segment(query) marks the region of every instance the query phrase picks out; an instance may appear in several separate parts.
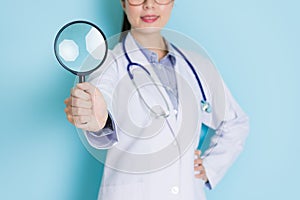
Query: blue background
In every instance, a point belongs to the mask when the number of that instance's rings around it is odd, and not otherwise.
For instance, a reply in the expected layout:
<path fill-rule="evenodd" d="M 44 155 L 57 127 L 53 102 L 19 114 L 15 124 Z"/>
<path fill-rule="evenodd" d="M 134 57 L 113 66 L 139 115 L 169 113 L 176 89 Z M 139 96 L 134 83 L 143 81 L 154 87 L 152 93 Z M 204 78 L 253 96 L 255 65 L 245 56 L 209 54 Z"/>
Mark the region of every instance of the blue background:
<path fill-rule="evenodd" d="M 122 15 L 119 1 L 95 0 L 86 1 L 82 0 L 22 1 L 13 1 L 3 0 L 0 6 L 0 38 L 1 74 L 0 85 L 1 89 L 0 108 L 1 113 L 0 148 L 0 199 L 61 200 L 92 200 L 96 198 L 100 182 L 102 165 L 90 155 L 81 143 L 75 128 L 67 122 L 63 111 L 64 107 L 63 100 L 68 96 L 75 78 L 60 67 L 55 59 L 53 51 L 53 40 L 60 27 L 66 23 L 78 19 L 85 19 L 93 22 L 102 28 L 107 36 L 115 35 L 120 30 Z M 300 66 L 299 57 L 300 38 L 299 13 L 300 2 L 295 0 L 247 0 L 243 1 L 233 0 L 222 1 L 176 0 L 172 18 L 167 27 L 180 31 L 193 38 L 204 46 L 215 63 L 232 92 L 251 120 L 251 130 L 244 151 L 215 190 L 207 191 L 208 199 L 250 200 L 255 199 L 300 199 L 298 188 L 300 175 L 299 148 L 300 131 L 297 125 L 299 117 L 300 83 L 298 75 Z"/>

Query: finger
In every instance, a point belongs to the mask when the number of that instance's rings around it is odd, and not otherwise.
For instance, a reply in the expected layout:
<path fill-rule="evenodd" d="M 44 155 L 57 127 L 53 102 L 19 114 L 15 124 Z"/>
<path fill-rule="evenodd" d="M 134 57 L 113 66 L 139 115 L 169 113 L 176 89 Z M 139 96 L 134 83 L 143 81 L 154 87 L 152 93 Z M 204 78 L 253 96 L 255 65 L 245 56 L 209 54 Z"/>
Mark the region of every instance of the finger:
<path fill-rule="evenodd" d="M 73 116 L 74 123 L 76 126 L 77 127 L 78 127 L 89 122 L 90 120 L 90 116 L 74 116 L 73 114 L 72 118 Z"/>
<path fill-rule="evenodd" d="M 205 172 L 204 171 L 197 174 L 195 174 L 195 177 L 201 179 L 206 182 L 208 181 L 208 179 Z"/>
<path fill-rule="evenodd" d="M 76 88 L 80 89 L 88 93 L 89 94 L 93 94 L 95 92 L 96 88 L 96 87 L 91 84 L 87 82 L 83 82 L 85 83 L 78 83 L 76 86 Z"/>
<path fill-rule="evenodd" d="M 66 116 L 68 121 L 72 124 L 75 125 L 74 120 L 72 115 L 68 114 Z"/>
<path fill-rule="evenodd" d="M 81 108 L 76 107 L 72 107 L 72 115 L 75 116 L 85 116 L 90 115 L 92 114 L 92 110 L 91 109 Z"/>
<path fill-rule="evenodd" d="M 91 123 L 83 123 L 85 124 L 80 124 L 75 127 L 88 131 L 97 132 L 99 129 L 100 131 L 100 128 L 96 130 L 91 129 L 90 124 Z"/>
<path fill-rule="evenodd" d="M 71 96 L 74 97 L 79 98 L 85 100 L 89 100 L 90 98 L 89 92 L 88 94 L 86 91 L 85 91 L 77 87 L 76 87 L 72 89 L 71 92 Z"/>
<path fill-rule="evenodd" d="M 96 93 L 97 94 L 101 96 L 103 99 L 102 93 L 93 85 L 87 82 L 82 83 L 78 84 L 77 83 L 77 87 L 83 90 L 90 95 L 90 98 L 95 98 Z"/>
<path fill-rule="evenodd" d="M 203 173 L 199 173 L 201 174 L 195 174 L 195 177 L 199 179 L 203 179 L 204 181 L 205 177 L 205 174 Z"/>
<path fill-rule="evenodd" d="M 194 164 L 202 165 L 203 161 L 202 159 L 195 159 L 194 162 Z"/>
<path fill-rule="evenodd" d="M 64 113 L 65 111 L 67 118 L 69 114 L 70 118 L 71 117 L 73 116 L 72 111 L 72 110 L 71 106 L 67 106 L 64 110 Z"/>
<path fill-rule="evenodd" d="M 200 166 L 196 166 L 194 167 L 194 171 L 204 171 L 204 168 L 201 164 Z"/>
<path fill-rule="evenodd" d="M 64 112 L 67 114 L 65 115 L 72 114 L 70 111 L 70 110 L 69 106 L 65 108 L 64 111 Z"/>
<path fill-rule="evenodd" d="M 200 156 L 202 152 L 200 151 L 202 150 L 195 150 L 195 155 L 196 155 Z"/>
<path fill-rule="evenodd" d="M 67 115 L 72 115 L 72 109 L 71 109 L 72 107 L 71 102 L 71 98 L 69 98 L 65 100 L 66 108 L 65 107 L 64 111 L 66 114 Z"/>
<path fill-rule="evenodd" d="M 73 97 L 71 101 L 72 101 L 71 105 L 73 106 L 71 107 L 84 108 L 88 109 L 92 108 L 92 102 L 90 100 L 86 100 L 78 98 Z"/>
<path fill-rule="evenodd" d="M 64 110 L 64 113 L 65 111 L 66 115 L 70 115 L 73 116 L 72 109 L 72 107 L 71 106 L 67 106 Z"/>
<path fill-rule="evenodd" d="M 85 124 L 77 124 L 76 126 L 77 128 L 85 130 L 89 130 L 89 126 L 88 123 L 83 123 Z"/>
<path fill-rule="evenodd" d="M 65 105 L 69 105 L 71 102 L 71 97 L 69 97 L 64 100 Z"/>

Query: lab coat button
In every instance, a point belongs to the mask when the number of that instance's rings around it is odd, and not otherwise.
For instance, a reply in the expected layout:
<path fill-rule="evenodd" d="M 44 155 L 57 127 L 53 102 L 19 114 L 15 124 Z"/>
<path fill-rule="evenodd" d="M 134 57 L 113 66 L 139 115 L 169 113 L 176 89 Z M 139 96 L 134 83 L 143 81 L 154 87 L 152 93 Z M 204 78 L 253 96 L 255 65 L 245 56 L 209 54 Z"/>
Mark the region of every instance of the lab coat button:
<path fill-rule="evenodd" d="M 179 193 L 179 189 L 178 186 L 174 186 L 171 188 L 171 192 L 174 194 L 178 194 Z"/>
<path fill-rule="evenodd" d="M 174 114 L 177 115 L 178 112 L 175 108 L 174 110 Z"/>

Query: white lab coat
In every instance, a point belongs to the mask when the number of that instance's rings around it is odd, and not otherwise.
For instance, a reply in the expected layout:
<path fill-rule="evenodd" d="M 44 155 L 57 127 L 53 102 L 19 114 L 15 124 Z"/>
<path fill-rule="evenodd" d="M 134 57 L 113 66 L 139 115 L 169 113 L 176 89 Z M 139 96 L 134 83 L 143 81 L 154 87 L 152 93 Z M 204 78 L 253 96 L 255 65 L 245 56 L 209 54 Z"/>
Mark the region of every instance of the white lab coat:
<path fill-rule="evenodd" d="M 190 52 L 184 52 L 196 70 L 202 82 L 208 101 L 212 104 L 213 112 L 209 114 L 201 111 L 200 106 L 201 95 L 198 85 L 192 72 L 180 55 L 176 53 L 176 63 L 175 67 L 176 73 L 182 77 L 178 79 L 178 95 L 182 103 L 193 105 L 187 108 L 180 102 L 177 114 L 171 109 L 171 114 L 168 120 L 176 133 L 181 129 L 188 139 L 182 138 L 176 143 L 167 125 L 164 124 L 158 134 L 139 140 L 143 135 L 143 129 L 140 129 L 141 135 L 136 131 L 133 136 L 125 130 L 127 125 L 135 121 L 137 127 L 145 127 L 149 121 L 149 111 L 142 104 L 137 93 L 132 93 L 133 86 L 127 73 L 128 62 L 124 55 L 121 44 L 119 43 L 109 55 L 105 65 L 107 69 L 101 68 L 90 76 L 89 81 L 101 90 L 107 103 L 108 109 L 116 124 L 117 140 L 113 141 L 108 140 L 105 135 L 96 137 L 89 133 L 85 134 L 89 144 L 98 149 L 108 149 L 105 168 L 99 193 L 99 200 L 171 200 L 175 199 L 182 200 L 205 200 L 204 182 L 194 177 L 194 152 L 199 143 L 202 122 L 216 131 L 216 135 L 211 139 L 218 142 L 212 151 L 208 149 L 209 155 L 204 158 L 203 162 L 211 188 L 215 187 L 241 151 L 249 128 L 247 117 L 235 101 L 221 79 L 216 78 L 217 72 L 208 59 Z M 134 41 L 133 37 L 129 34 L 125 43 L 128 54 L 132 61 L 147 67 L 155 81 L 159 81 L 148 62 Z M 157 103 L 165 108 L 165 104 L 157 96 L 157 91 L 150 87 L 141 88 L 144 98 L 153 104 Z M 163 88 L 161 91 L 170 107 L 173 107 L 166 92 Z M 178 145 L 184 149 L 180 160 L 173 160 L 179 154 Z M 168 148 L 170 150 L 159 154 L 160 150 Z M 142 155 L 146 155 L 138 158 L 131 155 Z M 185 127 L 180 126 L 184 118 Z M 189 111 L 183 113 L 185 109 Z M 150 154 L 155 156 L 146 156 Z"/>

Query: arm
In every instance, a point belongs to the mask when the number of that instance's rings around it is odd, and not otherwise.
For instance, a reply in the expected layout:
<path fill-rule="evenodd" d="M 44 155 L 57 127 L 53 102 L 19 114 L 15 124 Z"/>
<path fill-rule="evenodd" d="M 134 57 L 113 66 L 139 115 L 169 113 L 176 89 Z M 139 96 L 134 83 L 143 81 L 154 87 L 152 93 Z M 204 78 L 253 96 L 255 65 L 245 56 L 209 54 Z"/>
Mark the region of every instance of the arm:
<path fill-rule="evenodd" d="M 225 103 L 225 114 L 223 119 L 215 131 L 215 135 L 211 139 L 210 147 L 204 152 L 203 164 L 209 182 L 208 182 L 207 186 L 211 189 L 215 187 L 218 182 L 222 179 L 228 169 L 232 164 L 241 152 L 243 148 L 245 140 L 248 134 L 249 130 L 249 119 L 236 102 L 227 88 L 224 83 Z M 207 126 L 212 127 L 210 123 L 211 120 L 206 120 Z"/>

